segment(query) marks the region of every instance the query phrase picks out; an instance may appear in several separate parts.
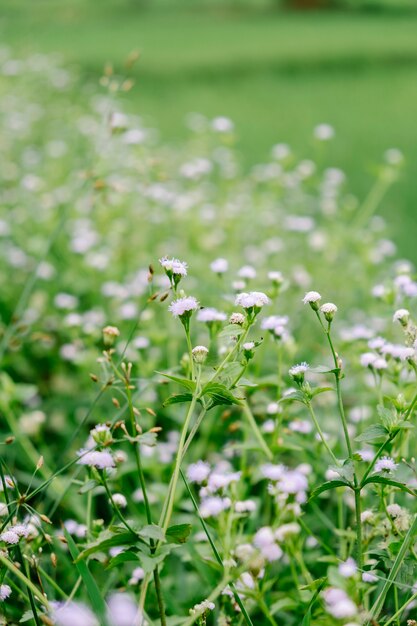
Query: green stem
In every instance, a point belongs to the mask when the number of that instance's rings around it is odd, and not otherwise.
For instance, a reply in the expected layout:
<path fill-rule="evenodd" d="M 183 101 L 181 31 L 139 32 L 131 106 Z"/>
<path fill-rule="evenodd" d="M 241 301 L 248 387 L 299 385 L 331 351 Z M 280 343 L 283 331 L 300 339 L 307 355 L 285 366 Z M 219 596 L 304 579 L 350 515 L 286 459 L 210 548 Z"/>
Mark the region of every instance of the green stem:
<path fill-rule="evenodd" d="M 273 455 L 267 444 L 264 439 L 261 432 L 251 411 L 247 401 L 245 400 L 243 403 L 243 412 L 247 418 L 250 426 L 263 451 L 269 460 L 273 460 Z"/>
<path fill-rule="evenodd" d="M 341 465 L 340 464 L 333 452 L 329 446 L 326 440 L 323 432 L 318 421 L 313 408 L 311 402 L 308 402 L 307 405 L 308 410 L 321 440 L 326 449 L 330 456 L 333 462 L 337 466 Z"/>

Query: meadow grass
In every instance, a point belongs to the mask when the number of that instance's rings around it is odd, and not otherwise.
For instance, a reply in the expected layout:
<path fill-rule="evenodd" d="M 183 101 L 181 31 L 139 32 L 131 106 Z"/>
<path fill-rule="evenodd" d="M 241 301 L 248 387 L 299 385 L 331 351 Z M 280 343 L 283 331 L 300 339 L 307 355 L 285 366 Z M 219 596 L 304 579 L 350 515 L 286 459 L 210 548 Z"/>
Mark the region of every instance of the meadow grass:
<path fill-rule="evenodd" d="M 126 97 L 128 107 L 159 128 L 167 140 L 176 140 L 185 136 L 184 119 L 188 112 L 197 111 L 210 116 L 224 114 L 236 121 L 243 160 L 249 165 L 267 158 L 271 143 L 278 141 L 289 142 L 297 152 L 305 148 L 305 140 L 316 123 L 327 121 L 336 127 L 339 139 L 331 155 L 335 165 L 351 172 L 352 188 L 360 194 L 364 193 L 382 152 L 392 146 L 401 148 L 408 162 L 401 191 L 388 196 L 382 212 L 390 219 L 404 255 L 416 260 L 413 231 L 416 225 L 414 180 L 417 174 L 412 128 L 417 90 L 415 79 L 417 68 L 416 14 L 342 12 L 306 14 L 281 13 L 266 7 L 205 5 L 198 8 L 185 4 L 161 3 L 143 8 L 133 2 L 90 2 L 72 2 L 61 5 L 49 0 L 33 4 L 20 0 L 4 3 L 0 25 L 4 42 L 21 51 L 60 52 L 87 77 L 97 80 L 107 62 L 120 69 L 131 50 L 138 50 L 141 56 L 132 73 L 136 85 Z M 359 162 L 362 168 L 352 167 Z"/>

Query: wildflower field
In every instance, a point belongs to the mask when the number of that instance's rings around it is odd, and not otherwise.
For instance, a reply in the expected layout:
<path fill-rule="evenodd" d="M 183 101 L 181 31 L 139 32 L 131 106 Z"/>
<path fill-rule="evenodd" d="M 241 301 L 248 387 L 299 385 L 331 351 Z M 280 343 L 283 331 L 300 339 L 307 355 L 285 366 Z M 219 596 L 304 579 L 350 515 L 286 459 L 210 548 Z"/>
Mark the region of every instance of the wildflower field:
<path fill-rule="evenodd" d="M 319 121 L 306 139 L 306 155 L 296 154 L 287 143 L 275 143 L 265 161 L 248 169 L 241 166 L 233 119 L 192 114 L 186 118 L 185 140 L 173 144 L 124 107 L 123 95 L 131 88 L 130 77 L 107 68 L 99 83 L 84 80 L 54 57 L 39 54 L 17 57 L 2 49 L 0 58 L 1 194 L 0 235 L 0 435 L 0 623 L 73 626 L 227 626 L 384 626 L 417 623 L 417 466 L 415 461 L 417 398 L 417 278 L 413 264 L 400 256 L 378 208 L 392 184 L 400 187 L 404 161 L 401 151 L 388 145 L 363 197 L 352 194 L 348 173 L 333 166 L 327 148 L 338 139 L 331 125 Z"/>

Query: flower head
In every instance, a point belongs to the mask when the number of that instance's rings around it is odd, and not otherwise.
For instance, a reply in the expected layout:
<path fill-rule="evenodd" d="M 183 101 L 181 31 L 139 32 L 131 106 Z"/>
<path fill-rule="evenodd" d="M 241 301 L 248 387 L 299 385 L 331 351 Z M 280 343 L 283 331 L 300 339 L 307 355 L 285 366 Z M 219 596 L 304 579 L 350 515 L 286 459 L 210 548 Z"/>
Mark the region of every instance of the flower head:
<path fill-rule="evenodd" d="M 328 302 L 330 303 L 324 303 L 324 304 L 320 306 L 320 310 L 323 314 L 325 318 L 328 322 L 332 321 L 338 309 L 336 305 L 333 303 Z"/>
<path fill-rule="evenodd" d="M 12 591 L 11 587 L 9 585 L 5 584 L 1 584 L 0 587 L 0 602 L 3 602 L 11 595 Z"/>
<path fill-rule="evenodd" d="M 374 473 L 382 473 L 389 474 L 395 471 L 398 466 L 391 457 L 385 456 L 379 459 L 375 464 Z"/>
<path fill-rule="evenodd" d="M 187 318 L 191 316 L 192 312 L 199 308 L 199 303 L 195 297 L 191 296 L 186 296 L 173 301 L 170 305 L 168 310 L 171 312 L 174 317 Z"/>
<path fill-rule="evenodd" d="M 219 258 L 215 260 L 210 264 L 210 269 L 215 273 L 220 275 L 228 271 L 229 264 L 227 260 L 223 258 Z"/>
<path fill-rule="evenodd" d="M 256 315 L 261 309 L 264 305 L 268 304 L 270 300 L 266 294 L 262 292 L 253 291 L 253 292 L 246 293 L 244 292 L 237 295 L 235 300 L 235 304 L 245 309 L 248 315 Z"/>
<path fill-rule="evenodd" d="M 86 452 L 82 449 L 79 453 L 79 458 L 77 463 L 81 465 L 86 465 L 97 468 L 102 470 L 115 467 L 115 463 L 112 454 L 107 450 L 93 450 Z"/>
<path fill-rule="evenodd" d="M 310 291 L 305 294 L 305 295 L 303 299 L 303 303 L 306 304 L 310 304 L 311 308 L 316 311 L 318 311 L 319 307 L 319 303 L 321 299 L 321 294 L 315 291 Z"/>
<path fill-rule="evenodd" d="M 200 364 L 204 363 L 207 357 L 209 351 L 207 347 L 200 345 L 199 346 L 195 346 L 192 350 L 192 356 L 195 362 L 199 364 Z"/>
<path fill-rule="evenodd" d="M 159 261 L 171 283 L 175 290 L 182 277 L 187 276 L 187 263 L 174 258 L 170 259 L 167 257 L 162 257 Z"/>
<path fill-rule="evenodd" d="M 395 322 L 399 322 L 403 327 L 407 326 L 410 316 L 410 312 L 406 309 L 399 309 L 397 310 L 396 310 L 393 316 L 393 321 Z"/>
<path fill-rule="evenodd" d="M 302 362 L 302 363 L 292 366 L 289 371 L 290 376 L 299 384 L 303 382 L 304 381 L 305 373 L 309 370 L 309 366 L 306 362 Z"/>

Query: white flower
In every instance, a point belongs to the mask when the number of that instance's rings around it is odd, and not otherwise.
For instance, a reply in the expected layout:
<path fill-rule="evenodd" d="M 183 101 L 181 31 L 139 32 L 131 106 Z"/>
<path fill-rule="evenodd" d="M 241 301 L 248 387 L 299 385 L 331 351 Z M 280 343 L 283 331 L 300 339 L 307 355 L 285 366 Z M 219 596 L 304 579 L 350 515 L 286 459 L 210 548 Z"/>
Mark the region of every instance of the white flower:
<path fill-rule="evenodd" d="M 211 126 L 214 131 L 220 133 L 229 133 L 233 131 L 234 127 L 233 121 L 224 116 L 218 116 L 212 120 Z"/>
<path fill-rule="evenodd" d="M 206 612 L 207 611 L 213 611 L 215 607 L 214 603 L 206 599 L 200 603 L 196 604 L 190 611 L 191 614 L 202 613 Z"/>
<path fill-rule="evenodd" d="M 373 361 L 372 366 L 375 370 L 381 371 L 382 370 L 387 369 L 388 365 L 387 361 L 382 357 L 378 357 Z"/>
<path fill-rule="evenodd" d="M 334 618 L 341 619 L 355 616 L 357 612 L 357 607 L 349 597 L 344 590 L 336 588 L 330 588 L 324 591 L 324 596 L 327 610 Z"/>
<path fill-rule="evenodd" d="M 108 605 L 108 618 L 111 626 L 142 626 L 143 622 L 142 615 L 140 610 L 134 599 L 129 593 L 117 592 L 110 595 L 107 603 Z"/>
<path fill-rule="evenodd" d="M 188 480 L 193 483 L 197 483 L 200 484 L 205 481 L 208 477 L 211 471 L 209 463 L 200 460 L 188 466 L 187 473 Z"/>
<path fill-rule="evenodd" d="M 378 576 L 373 573 L 370 571 L 365 571 L 367 572 L 363 572 L 362 577 L 363 582 L 369 583 L 373 583 L 378 581 Z"/>
<path fill-rule="evenodd" d="M 1 584 L 0 587 L 0 602 L 3 602 L 11 595 L 12 591 L 11 587 L 9 585 L 5 584 Z"/>
<path fill-rule="evenodd" d="M 207 357 L 209 351 L 208 348 L 202 345 L 197 345 L 199 346 L 195 346 L 192 350 L 192 354 L 193 358 L 196 363 L 204 363 Z"/>
<path fill-rule="evenodd" d="M 374 514 L 372 510 L 366 510 L 361 513 L 361 522 L 364 523 L 370 523 L 372 522 L 374 518 Z"/>
<path fill-rule="evenodd" d="M 204 499 L 200 506 L 200 512 L 202 517 L 205 518 L 218 515 L 231 506 L 231 502 L 230 498 L 223 498 L 219 496 L 213 496 Z"/>
<path fill-rule="evenodd" d="M 374 473 L 390 473 L 396 470 L 398 466 L 391 457 L 385 456 L 379 459 L 375 464 Z"/>
<path fill-rule="evenodd" d="M 334 303 L 328 302 L 320 306 L 320 310 L 323 314 L 325 318 L 328 322 L 331 322 L 338 309 L 336 305 Z"/>
<path fill-rule="evenodd" d="M 122 508 L 126 508 L 127 504 L 127 500 L 126 498 L 123 494 L 119 493 L 115 493 L 112 497 L 114 503 L 117 507 Z"/>
<path fill-rule="evenodd" d="M 269 548 L 268 547 L 275 543 L 275 538 L 274 533 L 271 527 L 261 527 L 256 533 L 253 540 L 254 545 L 259 549 Z"/>
<path fill-rule="evenodd" d="M 223 258 L 219 258 L 215 260 L 210 264 L 210 268 L 214 273 L 221 274 L 227 272 L 229 265 L 228 261 Z"/>
<path fill-rule="evenodd" d="M 73 626 L 77 625 L 88 626 L 99 626 L 98 620 L 96 618 L 89 608 L 83 604 L 72 601 L 68 603 L 58 603 L 54 608 L 52 617 L 56 626 Z"/>
<path fill-rule="evenodd" d="M 269 271 L 267 275 L 269 280 L 270 280 L 274 283 L 278 284 L 282 284 L 284 280 L 284 278 L 281 272 L 279 271 Z"/>
<path fill-rule="evenodd" d="M 216 322 L 224 322 L 227 318 L 226 314 L 217 310 L 217 309 L 210 307 L 206 307 L 200 309 L 197 314 L 197 320 L 201 322 L 209 323 Z"/>
<path fill-rule="evenodd" d="M 245 322 L 245 318 L 243 314 L 237 312 L 233 312 L 235 313 L 232 313 L 229 319 L 229 320 L 231 324 L 241 325 Z"/>
<path fill-rule="evenodd" d="M 295 522 L 283 524 L 275 531 L 275 536 L 276 540 L 280 542 L 284 541 L 287 537 L 297 535 L 301 532 L 301 527 Z"/>
<path fill-rule="evenodd" d="M 367 353 L 363 353 L 360 358 L 360 362 L 363 367 L 371 367 L 378 357 L 374 353 L 368 352 Z"/>
<path fill-rule="evenodd" d="M 247 342 L 242 345 L 244 346 L 242 346 L 245 351 L 251 351 L 255 348 L 255 344 L 252 340 L 251 342 Z"/>
<path fill-rule="evenodd" d="M 261 324 L 261 328 L 265 330 L 274 330 L 278 326 L 286 326 L 289 320 L 287 316 L 272 315 L 267 317 L 262 320 Z"/>
<path fill-rule="evenodd" d="M 394 518 L 402 514 L 402 507 L 395 503 L 394 503 L 387 506 L 387 511 L 391 517 L 395 517 Z"/>
<path fill-rule="evenodd" d="M 235 511 L 238 513 L 247 513 L 252 512 L 256 510 L 256 503 L 252 500 L 247 500 L 243 501 L 237 501 L 235 504 Z"/>
<path fill-rule="evenodd" d="M 245 293 L 241 293 L 236 296 L 235 304 L 241 306 L 245 309 L 257 308 L 261 308 L 265 305 L 269 303 L 269 299 L 267 295 L 262 292 L 258 292 L 254 291 L 254 292 Z"/>
<path fill-rule="evenodd" d="M 305 362 L 292 366 L 289 370 L 289 374 L 296 382 L 300 383 L 304 381 L 304 377 L 309 368 L 309 365 Z"/>
<path fill-rule="evenodd" d="M 322 141 L 327 141 L 333 138 L 335 133 L 333 128 L 330 124 L 323 123 L 318 125 L 314 128 L 314 136 L 317 140 Z"/>
<path fill-rule="evenodd" d="M 276 481 L 280 479 L 284 474 L 286 470 L 285 466 L 281 464 L 277 465 L 271 464 L 273 463 L 269 463 L 261 466 L 260 470 L 263 476 L 269 480 Z"/>
<path fill-rule="evenodd" d="M 410 315 L 409 311 L 406 309 L 399 309 L 397 310 L 396 310 L 393 316 L 393 321 L 395 322 L 399 322 L 403 325 L 407 325 Z"/>
<path fill-rule="evenodd" d="M 339 564 L 338 570 L 342 577 L 347 578 L 354 577 L 357 571 L 357 566 L 355 561 L 353 558 L 349 557 L 347 560 L 342 563 Z"/>
<path fill-rule="evenodd" d="M 91 467 L 95 467 L 99 469 L 105 469 L 114 467 L 115 463 L 113 458 L 110 452 L 106 450 L 98 451 L 100 450 L 94 450 L 86 452 L 82 449 L 79 453 L 79 457 L 77 463 L 81 465 L 87 465 Z"/>
<path fill-rule="evenodd" d="M 321 297 L 320 293 L 319 293 L 315 291 L 310 291 L 305 294 L 305 295 L 303 299 L 303 303 L 306 304 L 310 304 L 311 308 L 316 311 L 318 310 Z"/>
<path fill-rule="evenodd" d="M 19 541 L 19 535 L 15 532 L 13 530 L 9 529 L 1 534 L 0 536 L 0 540 L 3 541 L 8 544 L 13 545 L 18 543 Z"/>
<path fill-rule="evenodd" d="M 172 313 L 174 317 L 180 317 L 187 313 L 191 314 L 191 313 L 199 308 L 199 302 L 192 296 L 186 296 L 173 301 L 170 305 L 168 310 Z"/>
<path fill-rule="evenodd" d="M 167 273 L 171 273 L 172 275 L 187 276 L 187 263 L 174 258 L 170 259 L 166 257 L 162 257 L 159 261 L 161 265 Z"/>
<path fill-rule="evenodd" d="M 133 571 L 129 580 L 129 585 L 134 585 L 138 584 L 141 580 L 143 580 L 145 576 L 145 571 L 140 567 L 136 567 Z"/>
<path fill-rule="evenodd" d="M 238 274 L 239 277 L 245 279 L 252 279 L 256 278 L 256 270 L 252 266 L 246 265 L 239 269 Z"/>

